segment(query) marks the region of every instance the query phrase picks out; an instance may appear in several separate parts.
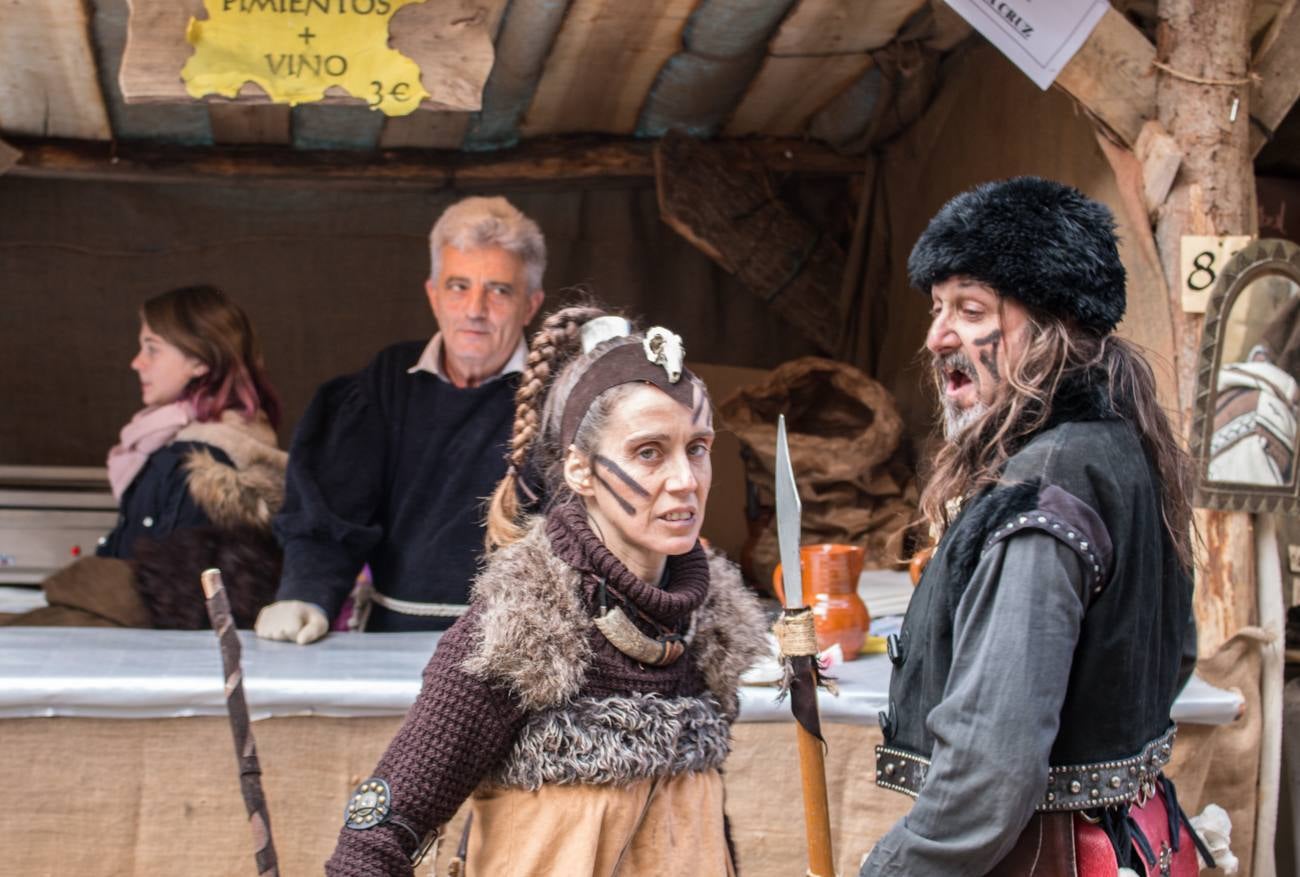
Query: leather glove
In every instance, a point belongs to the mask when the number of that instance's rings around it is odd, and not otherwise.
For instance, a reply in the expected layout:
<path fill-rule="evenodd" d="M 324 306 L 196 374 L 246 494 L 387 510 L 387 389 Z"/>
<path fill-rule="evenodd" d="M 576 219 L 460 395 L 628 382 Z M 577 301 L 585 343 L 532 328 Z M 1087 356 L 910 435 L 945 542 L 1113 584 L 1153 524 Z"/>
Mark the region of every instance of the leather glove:
<path fill-rule="evenodd" d="M 284 600 L 267 605 L 260 612 L 253 627 L 257 636 L 271 640 L 291 641 L 304 645 L 314 642 L 325 636 L 329 629 L 329 621 L 323 609 L 312 603 L 295 600 Z"/>

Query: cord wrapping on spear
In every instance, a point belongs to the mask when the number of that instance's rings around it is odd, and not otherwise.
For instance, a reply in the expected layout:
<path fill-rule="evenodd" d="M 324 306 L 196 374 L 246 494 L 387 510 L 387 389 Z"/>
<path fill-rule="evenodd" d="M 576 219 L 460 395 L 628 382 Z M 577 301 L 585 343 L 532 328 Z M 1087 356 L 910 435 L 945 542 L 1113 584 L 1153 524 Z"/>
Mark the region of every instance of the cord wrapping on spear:
<path fill-rule="evenodd" d="M 205 604 L 211 624 L 219 642 L 224 674 L 224 692 L 239 772 L 241 791 L 249 819 L 249 824 L 254 840 L 255 860 L 259 877 L 278 877 L 278 862 L 273 840 L 268 810 L 261 783 L 261 771 L 244 692 L 241 663 L 242 649 L 219 569 L 208 569 L 200 575 L 205 597 Z"/>
<path fill-rule="evenodd" d="M 784 676 L 779 685 L 778 702 L 789 696 L 794 717 L 802 727 L 824 744 L 824 739 L 821 732 L 816 690 L 820 687 L 825 688 L 833 694 L 838 694 L 838 689 L 834 679 L 824 674 L 817 658 L 818 651 L 812 609 L 805 607 L 784 610 L 771 628 L 777 641 Z"/>

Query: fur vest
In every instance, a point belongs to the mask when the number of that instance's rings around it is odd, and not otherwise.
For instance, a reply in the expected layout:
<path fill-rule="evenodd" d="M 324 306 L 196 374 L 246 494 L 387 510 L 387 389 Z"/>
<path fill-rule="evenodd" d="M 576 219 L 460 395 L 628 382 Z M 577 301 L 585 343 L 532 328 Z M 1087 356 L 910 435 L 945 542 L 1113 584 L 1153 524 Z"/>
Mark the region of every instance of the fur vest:
<path fill-rule="evenodd" d="M 589 678 L 601 672 L 592 642 L 599 636 L 582 597 L 581 574 L 556 556 L 540 518 L 522 540 L 499 551 L 476 580 L 472 596 L 481 617 L 472 651 L 461 666 L 468 674 L 507 688 L 528 715 L 510 753 L 490 781 L 502 787 L 535 788 L 552 783 L 618 783 L 720 767 L 730 750 L 730 725 L 739 709 L 738 687 L 741 674 L 767 650 L 766 625 L 756 598 L 744 585 L 736 566 L 720 556 L 709 554 L 709 591 L 695 614 L 695 636 L 682 660 L 692 662 L 704 680 L 705 691 L 693 697 L 640 692 L 589 694 Z"/>

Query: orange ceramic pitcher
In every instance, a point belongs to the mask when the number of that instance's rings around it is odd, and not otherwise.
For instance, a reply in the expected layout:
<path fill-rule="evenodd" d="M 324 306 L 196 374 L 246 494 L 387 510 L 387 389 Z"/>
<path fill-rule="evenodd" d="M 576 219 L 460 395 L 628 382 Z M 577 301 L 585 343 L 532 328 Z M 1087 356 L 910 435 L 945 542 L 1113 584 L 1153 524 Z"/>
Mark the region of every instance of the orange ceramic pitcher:
<path fill-rule="evenodd" d="M 819 649 L 825 649 L 838 642 L 846 660 L 853 660 L 858 656 L 869 630 L 870 617 L 865 605 L 857 593 L 857 585 L 864 563 L 865 553 L 861 547 L 841 544 L 823 543 L 800 547 L 805 598 L 812 607 Z M 773 585 L 778 598 L 785 603 L 780 564 L 773 574 Z"/>

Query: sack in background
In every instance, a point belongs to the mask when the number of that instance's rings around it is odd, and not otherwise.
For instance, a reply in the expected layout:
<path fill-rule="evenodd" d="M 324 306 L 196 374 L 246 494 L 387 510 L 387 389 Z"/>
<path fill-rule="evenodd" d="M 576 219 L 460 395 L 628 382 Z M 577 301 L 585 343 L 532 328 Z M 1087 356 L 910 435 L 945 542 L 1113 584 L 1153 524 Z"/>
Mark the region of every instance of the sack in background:
<path fill-rule="evenodd" d="M 809 356 L 780 365 L 761 383 L 740 389 L 719 406 L 724 426 L 739 438 L 746 469 L 749 536 L 740 561 L 747 578 L 769 592 L 772 573 L 779 560 L 774 515 L 774 477 L 777 416 L 785 413 L 791 461 L 803 506 L 801 544 L 829 542 L 857 545 L 866 550 L 866 568 L 892 568 L 905 560 L 903 534 L 916 517 L 917 491 L 914 469 L 903 441 L 904 426 L 892 396 L 882 385 L 847 363 Z"/>

